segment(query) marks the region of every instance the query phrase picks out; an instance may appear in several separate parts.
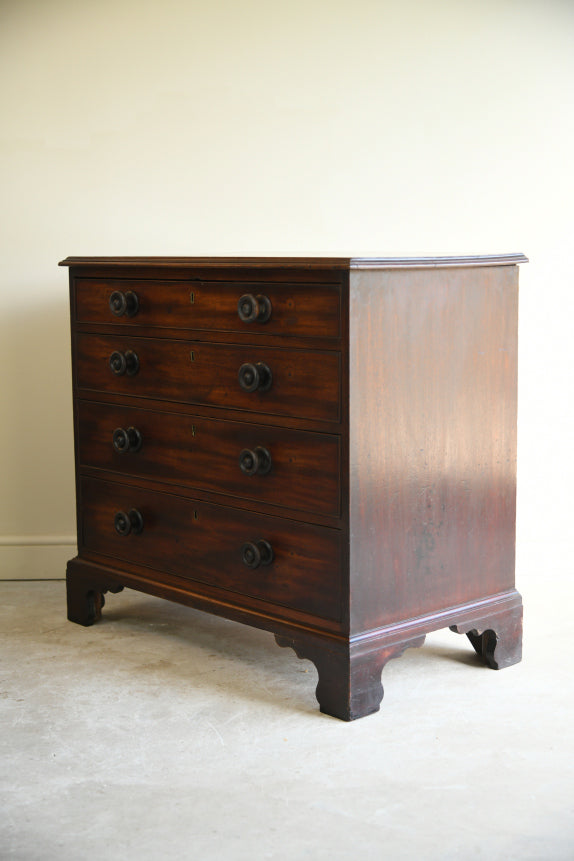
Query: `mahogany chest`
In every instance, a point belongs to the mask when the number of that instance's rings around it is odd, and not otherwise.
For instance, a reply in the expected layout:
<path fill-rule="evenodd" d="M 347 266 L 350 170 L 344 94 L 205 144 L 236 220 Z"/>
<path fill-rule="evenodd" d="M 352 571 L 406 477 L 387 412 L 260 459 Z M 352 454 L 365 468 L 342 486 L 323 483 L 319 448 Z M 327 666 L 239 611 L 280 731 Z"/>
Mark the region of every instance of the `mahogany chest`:
<path fill-rule="evenodd" d="M 67 568 L 68 619 L 87 626 L 99 619 L 105 593 L 129 587 L 274 632 L 278 643 L 315 662 L 319 676 L 317 696 L 322 711 L 348 721 L 378 710 L 383 694 L 380 677 L 384 664 L 408 647 L 421 645 L 427 632 L 446 627 L 467 635 L 484 662 L 497 669 L 521 660 L 522 601 L 514 585 L 518 265 L 527 259 L 519 255 L 408 259 L 67 258 L 70 284 L 77 498 L 78 553 Z"/>

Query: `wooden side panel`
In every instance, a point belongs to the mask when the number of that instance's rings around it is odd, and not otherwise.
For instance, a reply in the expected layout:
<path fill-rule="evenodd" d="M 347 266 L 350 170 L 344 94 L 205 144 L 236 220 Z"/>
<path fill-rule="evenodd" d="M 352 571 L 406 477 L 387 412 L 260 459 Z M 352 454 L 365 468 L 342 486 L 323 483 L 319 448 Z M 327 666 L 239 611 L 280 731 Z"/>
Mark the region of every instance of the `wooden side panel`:
<path fill-rule="evenodd" d="M 356 633 L 405 620 L 512 589 L 514 582 L 517 337 L 517 267 L 502 267 L 352 272 L 350 298 L 350 538 L 351 630 Z"/>

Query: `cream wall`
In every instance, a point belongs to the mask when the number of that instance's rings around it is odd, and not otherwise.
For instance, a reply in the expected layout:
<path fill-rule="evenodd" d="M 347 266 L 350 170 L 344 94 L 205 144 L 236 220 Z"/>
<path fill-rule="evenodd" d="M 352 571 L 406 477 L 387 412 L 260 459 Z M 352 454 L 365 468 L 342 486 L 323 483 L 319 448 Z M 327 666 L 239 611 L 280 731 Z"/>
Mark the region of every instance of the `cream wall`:
<path fill-rule="evenodd" d="M 558 566 L 571 527 L 567 486 L 573 482 L 568 443 L 572 436 L 571 380 L 573 181 L 574 4 L 566 0 L 425 0 L 245 2 L 154 0 L 4 0 L 0 3 L 1 159 L 0 355 L 2 420 L 0 424 L 0 578 L 60 577 L 74 549 L 73 469 L 66 271 L 55 266 L 66 255 L 130 254 L 379 255 L 524 251 L 532 260 L 521 272 L 519 576 L 548 571 L 549 553 Z"/>

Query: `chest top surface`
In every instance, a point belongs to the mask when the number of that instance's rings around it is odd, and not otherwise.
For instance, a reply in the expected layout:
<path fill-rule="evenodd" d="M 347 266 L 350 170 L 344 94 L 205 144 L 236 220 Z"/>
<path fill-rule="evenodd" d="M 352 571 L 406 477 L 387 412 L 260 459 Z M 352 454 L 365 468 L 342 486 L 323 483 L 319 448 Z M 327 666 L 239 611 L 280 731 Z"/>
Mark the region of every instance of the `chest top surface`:
<path fill-rule="evenodd" d="M 495 255 L 481 255 L 406 257 L 234 257 L 134 256 L 70 256 L 61 261 L 59 265 L 73 267 L 112 266 L 118 267 L 169 268 L 191 267 L 242 268 L 284 268 L 304 270 L 323 269 L 378 269 L 475 266 L 514 265 L 529 262 L 523 253 L 511 253 Z"/>

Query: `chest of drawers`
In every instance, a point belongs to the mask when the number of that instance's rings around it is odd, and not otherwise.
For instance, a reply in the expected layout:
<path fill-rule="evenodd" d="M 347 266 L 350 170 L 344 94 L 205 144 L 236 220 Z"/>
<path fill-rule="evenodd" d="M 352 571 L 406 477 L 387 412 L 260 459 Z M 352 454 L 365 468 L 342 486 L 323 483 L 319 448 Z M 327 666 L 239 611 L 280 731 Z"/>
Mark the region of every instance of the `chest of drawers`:
<path fill-rule="evenodd" d="M 278 643 L 313 661 L 318 671 L 317 697 L 322 711 L 349 721 L 378 710 L 382 698 L 381 673 L 385 663 L 442 626 L 467 634 L 477 653 L 494 669 L 520 661 L 522 601 L 514 586 L 516 431 L 517 273 L 522 254 L 496 257 L 405 259 L 66 258 L 70 281 L 77 504 L 78 554 L 67 568 L 68 619 L 89 626 L 100 617 L 104 594 L 128 587 L 272 631 Z"/>

